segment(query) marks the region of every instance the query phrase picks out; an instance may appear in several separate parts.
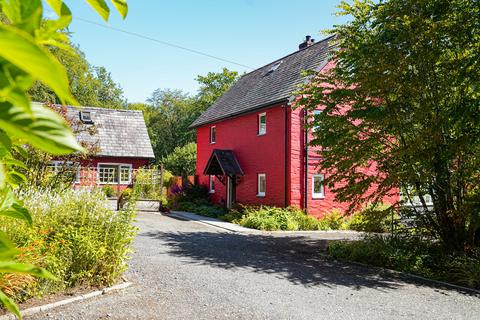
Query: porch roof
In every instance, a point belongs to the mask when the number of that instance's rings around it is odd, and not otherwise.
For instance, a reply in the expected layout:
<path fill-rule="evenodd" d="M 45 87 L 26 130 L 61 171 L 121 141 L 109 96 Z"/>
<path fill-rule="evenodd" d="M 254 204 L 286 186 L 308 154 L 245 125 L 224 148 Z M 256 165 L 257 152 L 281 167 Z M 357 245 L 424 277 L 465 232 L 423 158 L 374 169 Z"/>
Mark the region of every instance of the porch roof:
<path fill-rule="evenodd" d="M 204 172 L 205 175 L 212 175 L 243 176 L 244 174 L 239 164 L 233 151 L 231 150 L 226 150 L 214 149 L 206 166 Z"/>

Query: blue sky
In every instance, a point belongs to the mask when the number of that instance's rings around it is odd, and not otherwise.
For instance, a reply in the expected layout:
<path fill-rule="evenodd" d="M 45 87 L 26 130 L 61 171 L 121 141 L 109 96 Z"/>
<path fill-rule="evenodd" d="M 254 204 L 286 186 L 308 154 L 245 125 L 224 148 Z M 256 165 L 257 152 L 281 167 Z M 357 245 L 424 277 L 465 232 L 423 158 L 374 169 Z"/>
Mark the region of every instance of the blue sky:
<path fill-rule="evenodd" d="M 200 1 L 188 0 L 129 0 L 129 15 L 123 22 L 117 13 L 113 11 L 108 25 L 204 52 L 256 68 L 295 51 L 305 35 L 311 35 L 316 39 L 324 38 L 320 31 L 345 21 L 345 17 L 337 17 L 333 15 L 340 0 L 204 0 Z M 250 71 L 246 68 L 187 52 L 76 20 L 76 17 L 104 23 L 84 1 L 73 0 L 66 1 L 72 10 L 74 18 L 71 27 L 73 41 L 81 46 L 91 64 L 107 67 L 115 81 L 121 85 L 129 102 L 143 102 L 157 88 L 181 89 L 187 92 L 195 93 L 197 89 L 196 76 L 219 71 L 224 67 L 241 72 Z"/>

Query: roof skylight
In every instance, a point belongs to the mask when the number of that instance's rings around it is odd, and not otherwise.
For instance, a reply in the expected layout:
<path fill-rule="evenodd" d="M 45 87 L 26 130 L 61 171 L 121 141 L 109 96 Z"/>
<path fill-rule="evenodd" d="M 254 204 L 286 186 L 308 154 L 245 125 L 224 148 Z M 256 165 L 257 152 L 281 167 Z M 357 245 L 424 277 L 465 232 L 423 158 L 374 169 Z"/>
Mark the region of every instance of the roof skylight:
<path fill-rule="evenodd" d="M 283 59 L 282 61 L 279 61 L 273 64 L 267 72 L 267 74 L 271 73 L 278 69 L 278 67 L 283 63 Z"/>

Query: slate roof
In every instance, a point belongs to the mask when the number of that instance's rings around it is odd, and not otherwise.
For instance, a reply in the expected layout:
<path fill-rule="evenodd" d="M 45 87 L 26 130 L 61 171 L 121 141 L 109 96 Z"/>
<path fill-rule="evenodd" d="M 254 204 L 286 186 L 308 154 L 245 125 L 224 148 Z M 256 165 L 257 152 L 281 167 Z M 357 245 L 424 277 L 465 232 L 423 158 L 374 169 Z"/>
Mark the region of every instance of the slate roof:
<path fill-rule="evenodd" d="M 234 85 L 199 117 L 192 123 L 191 127 L 196 127 L 267 106 L 280 102 L 288 100 L 298 88 L 299 84 L 303 83 L 306 79 L 301 75 L 302 71 L 309 70 L 320 70 L 325 66 L 328 61 L 332 47 L 332 36 L 318 42 L 304 49 L 295 52 L 242 76 Z"/>
<path fill-rule="evenodd" d="M 243 176 L 244 174 L 233 151 L 231 150 L 226 150 L 214 149 L 204 171 L 204 175 L 225 175 L 232 176 L 234 175 Z"/>
<path fill-rule="evenodd" d="M 98 146 L 99 150 L 95 156 L 127 157 L 142 158 L 154 158 L 154 155 L 151 143 L 145 123 L 142 111 L 134 110 L 122 110 L 87 107 L 78 107 L 67 106 L 67 117 L 73 120 L 73 125 L 80 122 L 80 111 L 85 112 L 90 112 L 93 123 L 84 123 L 82 129 L 77 135 L 77 140 L 86 142 Z M 85 129 L 91 126 L 95 126 L 96 130 L 96 134 L 92 135 Z"/>

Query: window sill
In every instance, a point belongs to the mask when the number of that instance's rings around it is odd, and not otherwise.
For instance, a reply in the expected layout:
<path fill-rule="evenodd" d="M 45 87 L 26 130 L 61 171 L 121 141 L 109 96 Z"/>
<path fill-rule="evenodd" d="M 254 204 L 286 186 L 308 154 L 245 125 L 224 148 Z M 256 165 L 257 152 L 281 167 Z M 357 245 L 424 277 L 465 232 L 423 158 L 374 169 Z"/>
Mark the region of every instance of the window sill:
<path fill-rule="evenodd" d="M 217 142 L 210 142 L 210 145 L 212 145 L 216 143 Z"/>
<path fill-rule="evenodd" d="M 209 194 L 214 194 L 215 193 L 214 189 L 213 191 L 209 191 Z"/>
<path fill-rule="evenodd" d="M 325 199 L 325 196 L 312 196 L 312 199 L 315 199 L 313 200 L 317 199 L 318 200 Z"/>
<path fill-rule="evenodd" d="M 117 182 L 98 182 L 97 180 L 97 184 L 100 185 L 128 185 L 132 183 L 130 182 L 128 182 L 124 181 L 119 183 Z"/>
<path fill-rule="evenodd" d="M 257 136 L 264 136 L 267 134 L 265 133 L 257 133 Z"/>
<path fill-rule="evenodd" d="M 258 194 L 255 196 L 262 198 L 263 198 L 267 195 L 263 194 Z"/>

